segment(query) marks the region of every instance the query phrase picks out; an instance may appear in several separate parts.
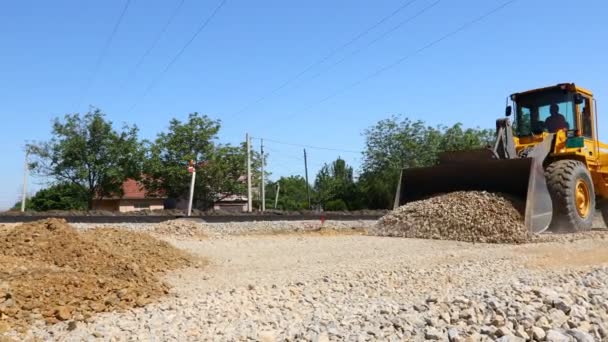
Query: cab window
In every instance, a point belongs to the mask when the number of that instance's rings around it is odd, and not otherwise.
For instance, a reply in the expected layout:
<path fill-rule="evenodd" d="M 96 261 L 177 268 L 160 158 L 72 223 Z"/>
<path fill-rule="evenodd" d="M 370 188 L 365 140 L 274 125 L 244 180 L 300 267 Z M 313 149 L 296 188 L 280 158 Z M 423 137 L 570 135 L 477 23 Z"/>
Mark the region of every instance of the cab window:
<path fill-rule="evenodd" d="M 579 108 L 581 115 L 581 131 L 582 135 L 588 138 L 593 138 L 593 130 L 591 114 L 591 107 L 592 103 L 588 97 L 583 97 L 583 103 L 579 104 Z"/>
<path fill-rule="evenodd" d="M 515 101 L 516 111 L 516 117 L 515 132 L 517 136 L 524 136 L 546 132 L 553 133 L 560 129 L 573 130 L 577 130 L 576 113 L 573 98 L 573 93 L 564 91 L 560 89 L 553 88 L 519 95 Z"/>

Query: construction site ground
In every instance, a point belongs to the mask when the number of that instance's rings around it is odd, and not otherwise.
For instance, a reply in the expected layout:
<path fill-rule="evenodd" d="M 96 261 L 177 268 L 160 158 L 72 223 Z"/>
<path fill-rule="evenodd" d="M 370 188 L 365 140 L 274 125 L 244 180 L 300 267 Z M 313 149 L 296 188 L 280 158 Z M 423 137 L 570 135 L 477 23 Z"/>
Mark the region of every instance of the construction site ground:
<path fill-rule="evenodd" d="M 254 229 L 254 234 L 243 233 L 241 228 L 226 233 L 227 225 L 211 232 L 208 225 L 200 225 L 205 234 L 185 234 L 178 223 L 168 230 L 134 223 L 119 229 L 148 231 L 191 255 L 203 257 L 209 263 L 204 267 L 187 267 L 167 273 L 162 279 L 170 286 L 169 293 L 142 307 L 122 308 L 94 315 L 84 320 L 66 320 L 51 324 L 40 321 L 31 325 L 25 334 L 5 330 L 1 338 L 74 341 L 121 340 L 169 341 L 232 340 L 302 340 L 325 341 L 329 340 L 462 341 L 512 341 L 535 340 L 560 341 L 600 341 L 608 338 L 608 234 L 602 231 L 575 235 L 546 236 L 539 242 L 513 245 L 366 236 L 363 229 L 374 222 L 359 222 L 338 227 L 320 229 L 321 222 L 306 222 L 303 229 L 276 230 Z M 197 230 L 196 224 L 188 223 L 186 231 Z M 79 229 L 93 227 L 80 224 Z"/>

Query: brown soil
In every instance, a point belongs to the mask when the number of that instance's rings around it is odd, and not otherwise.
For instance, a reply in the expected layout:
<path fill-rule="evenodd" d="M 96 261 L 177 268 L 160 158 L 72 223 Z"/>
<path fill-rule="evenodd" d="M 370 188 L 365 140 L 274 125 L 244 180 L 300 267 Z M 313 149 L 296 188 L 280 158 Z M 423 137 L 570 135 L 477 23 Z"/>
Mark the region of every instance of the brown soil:
<path fill-rule="evenodd" d="M 13 228 L 19 224 L 12 223 L 8 223 L 10 224 L 0 224 L 0 232 L 9 230 Z"/>
<path fill-rule="evenodd" d="M 81 233 L 69 226 L 64 220 L 50 219 L 17 226 L 11 229 L 0 231 L 0 329 L 5 330 L 12 328 L 23 329 L 35 320 L 42 319 L 51 324 L 61 320 L 84 320 L 96 313 L 145 305 L 168 291 L 168 287 L 158 279 L 158 273 L 182 267 L 202 265 L 200 261 L 162 241 L 145 234 L 113 229 L 96 229 Z"/>

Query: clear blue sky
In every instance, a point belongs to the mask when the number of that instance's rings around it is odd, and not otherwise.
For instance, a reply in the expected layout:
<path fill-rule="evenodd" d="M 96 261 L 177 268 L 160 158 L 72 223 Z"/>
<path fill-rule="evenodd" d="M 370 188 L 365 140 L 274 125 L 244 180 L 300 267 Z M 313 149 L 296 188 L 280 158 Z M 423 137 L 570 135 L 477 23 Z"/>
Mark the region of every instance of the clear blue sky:
<path fill-rule="evenodd" d="M 103 49 L 127 1 L 26 1 L 1 2 L 0 7 L 0 98 L 2 165 L 0 172 L 0 208 L 8 207 L 18 200 L 22 179 L 23 147 L 26 141 L 48 140 L 51 119 L 69 112 L 85 112 L 90 104 L 102 109 L 114 123 L 137 123 L 143 138 L 153 138 L 173 117 L 184 118 L 193 110 L 223 120 L 220 142 L 243 142 L 245 133 L 280 141 L 350 150 L 364 149 L 363 130 L 378 121 L 397 113 L 434 124 L 462 122 L 466 126 L 492 127 L 504 109 L 505 96 L 515 91 L 572 80 L 594 91 L 601 110 L 608 107 L 608 49 L 607 2 L 599 0 L 580 2 L 560 0 L 519 0 L 470 27 L 417 54 L 412 53 L 504 2 L 499 0 L 417 0 L 364 35 L 359 35 L 410 0 L 258 1 L 229 0 L 165 74 L 163 70 L 220 2 L 185 0 L 176 17 L 138 69 L 134 68 L 144 53 L 148 50 L 180 1 L 132 0 L 108 48 Z M 269 168 L 274 177 L 303 173 L 302 148 L 268 142 Z M 355 153 L 308 149 L 311 179 L 322 164 L 340 155 L 357 168 L 362 158 Z M 329 57 L 279 91 L 272 91 L 333 52 Z M 369 75 L 407 55 L 411 58 L 369 79 Z M 600 135 L 607 141 L 607 122 L 600 111 Z M 428 7 L 425 12 L 403 26 L 398 24 Z M 158 82 L 145 94 L 153 80 Z M 358 40 L 343 46 L 357 36 Z"/>

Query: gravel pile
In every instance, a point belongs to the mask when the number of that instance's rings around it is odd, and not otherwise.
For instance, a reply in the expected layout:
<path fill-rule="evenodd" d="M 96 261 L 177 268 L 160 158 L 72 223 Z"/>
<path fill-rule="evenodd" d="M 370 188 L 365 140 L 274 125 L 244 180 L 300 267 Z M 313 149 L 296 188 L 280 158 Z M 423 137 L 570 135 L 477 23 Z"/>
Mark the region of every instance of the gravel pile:
<path fill-rule="evenodd" d="M 521 207 L 517 208 L 511 200 L 496 194 L 479 191 L 468 191 L 466 192 L 455 192 L 409 203 L 396 209 L 383 217 L 369 232 L 371 235 L 390 236 L 414 238 L 452 240 L 470 242 L 493 243 L 522 243 L 528 241 L 530 237 L 523 223 L 523 217 L 521 213 Z"/>
<path fill-rule="evenodd" d="M 198 263 L 192 256 L 148 235 L 121 230 L 105 229 L 79 232 L 66 224 L 65 220 L 50 219 L 21 225 L 0 232 L 0 332 L 13 328 L 24 328 L 35 321 L 44 321 L 48 323 L 70 320 L 83 321 L 96 313 L 145 305 L 168 292 L 168 287 L 157 278 L 158 273 Z"/>

